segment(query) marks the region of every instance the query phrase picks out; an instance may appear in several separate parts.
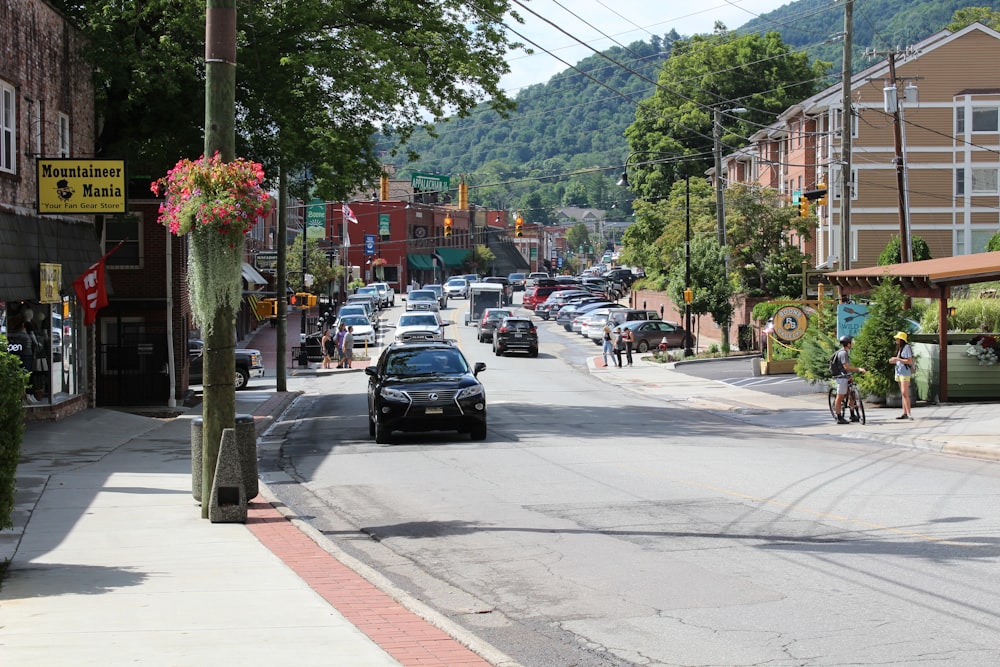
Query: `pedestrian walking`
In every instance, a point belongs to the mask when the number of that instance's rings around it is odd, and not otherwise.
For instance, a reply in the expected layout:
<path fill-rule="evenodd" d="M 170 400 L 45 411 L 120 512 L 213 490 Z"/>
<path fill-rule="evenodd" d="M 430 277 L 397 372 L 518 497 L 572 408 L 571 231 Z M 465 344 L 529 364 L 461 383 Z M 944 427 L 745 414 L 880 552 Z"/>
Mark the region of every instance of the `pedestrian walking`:
<path fill-rule="evenodd" d="M 622 337 L 622 331 L 620 327 L 616 327 L 612 336 L 614 347 L 614 354 L 615 362 L 618 368 L 622 368 L 622 353 L 625 348 L 625 343 Z"/>
<path fill-rule="evenodd" d="M 347 328 L 345 324 L 340 323 L 334 340 L 338 358 L 337 368 L 344 368 L 344 339 L 347 333 Z"/>
<path fill-rule="evenodd" d="M 894 337 L 896 348 L 896 355 L 890 358 L 889 362 L 895 364 L 895 379 L 899 385 L 901 393 L 902 414 L 896 418 L 901 420 L 912 419 L 910 393 L 910 384 L 913 368 L 913 354 L 912 349 L 908 342 L 908 335 L 904 332 L 898 332 Z"/>
<path fill-rule="evenodd" d="M 321 367 L 324 369 L 329 369 L 332 363 L 332 359 L 336 351 L 335 343 L 330 333 L 329 329 L 324 329 L 321 339 L 321 351 L 323 358 Z"/>
<path fill-rule="evenodd" d="M 344 368 L 352 368 L 354 342 L 353 326 L 348 326 L 343 339 L 343 350 Z"/>
<path fill-rule="evenodd" d="M 603 328 L 603 347 L 602 351 L 603 355 L 603 361 L 606 368 L 613 363 L 613 355 L 612 332 L 610 325 L 606 324 Z M 609 363 L 609 358 L 612 359 L 612 363 Z"/>
<path fill-rule="evenodd" d="M 622 337 L 624 344 L 627 362 L 627 366 L 633 366 L 633 357 L 632 357 L 634 338 L 634 333 L 631 328 L 625 327 L 622 331 Z"/>

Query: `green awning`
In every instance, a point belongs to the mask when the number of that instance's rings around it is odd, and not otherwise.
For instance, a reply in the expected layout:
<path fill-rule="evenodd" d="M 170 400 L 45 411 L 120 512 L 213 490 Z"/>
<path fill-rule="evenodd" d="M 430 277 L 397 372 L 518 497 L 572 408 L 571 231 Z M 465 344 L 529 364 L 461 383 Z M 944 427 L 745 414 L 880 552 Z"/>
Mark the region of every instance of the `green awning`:
<path fill-rule="evenodd" d="M 456 268 L 460 267 L 464 264 L 470 253 L 470 249 L 463 248 L 443 247 L 439 247 L 435 249 L 435 253 L 441 257 L 447 267 L 452 268 Z"/>
<path fill-rule="evenodd" d="M 419 254 L 408 254 L 407 257 L 409 268 L 415 270 L 433 270 L 433 261 L 431 255 Z"/>

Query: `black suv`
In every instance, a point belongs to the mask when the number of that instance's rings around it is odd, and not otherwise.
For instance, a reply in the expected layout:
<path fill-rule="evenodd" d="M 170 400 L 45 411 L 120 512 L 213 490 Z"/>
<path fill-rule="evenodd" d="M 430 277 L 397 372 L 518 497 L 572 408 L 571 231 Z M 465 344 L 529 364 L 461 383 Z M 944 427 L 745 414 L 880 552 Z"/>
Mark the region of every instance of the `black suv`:
<path fill-rule="evenodd" d="M 365 373 L 369 376 L 368 403 L 369 434 L 379 444 L 390 444 L 392 431 L 425 431 L 454 430 L 470 433 L 472 440 L 484 440 L 487 433 L 486 392 L 477 375 L 486 369 L 485 363 L 478 362 L 471 368 L 459 349 L 448 342 L 391 343 L 382 354 L 376 366 L 365 367 Z"/>
<path fill-rule="evenodd" d="M 255 349 L 243 348 L 235 348 L 235 371 L 234 386 L 237 391 L 247 388 L 250 378 L 264 377 L 264 369 L 261 352 Z M 189 367 L 189 384 L 202 384 L 204 345 L 203 341 L 195 339 L 188 339 Z"/>
<path fill-rule="evenodd" d="M 538 336 L 536 326 L 530 318 L 524 317 L 506 317 L 493 331 L 493 351 L 497 356 L 501 356 L 510 351 L 526 351 L 532 357 L 538 357 Z"/>

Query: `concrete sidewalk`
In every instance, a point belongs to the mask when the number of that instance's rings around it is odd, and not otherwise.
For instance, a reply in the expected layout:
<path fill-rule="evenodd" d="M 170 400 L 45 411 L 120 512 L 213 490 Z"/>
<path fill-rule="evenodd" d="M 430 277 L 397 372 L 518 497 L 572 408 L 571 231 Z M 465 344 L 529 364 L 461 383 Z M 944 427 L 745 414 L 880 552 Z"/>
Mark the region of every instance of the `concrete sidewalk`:
<path fill-rule="evenodd" d="M 197 406 L 163 418 L 102 409 L 89 410 L 59 422 L 29 424 L 18 469 L 15 529 L 0 532 L 0 561 L 11 560 L 0 590 L 0 652 L 6 665 L 199 665 L 203 664 L 388 665 L 516 665 L 510 658 L 385 584 L 379 574 L 365 569 L 280 505 L 264 483 L 249 510 L 247 524 L 210 524 L 191 495 L 191 420 L 201 413 Z M 717 413 L 748 424 L 811 436 L 867 441 L 874 446 L 914 447 L 946 453 L 1000 460 L 1000 411 L 995 404 L 917 405 L 913 421 L 895 421 L 898 409 L 869 409 L 867 425 L 838 426 L 830 417 L 824 392 L 789 399 L 684 374 L 682 366 L 650 363 L 638 355 L 633 368 L 603 368 L 599 356 L 589 360 L 589 371 L 596 377 L 648 400 L 670 401 Z M 282 415 L 297 393 L 255 392 L 237 394 L 237 413 L 253 414 L 259 438 L 280 439 Z"/>

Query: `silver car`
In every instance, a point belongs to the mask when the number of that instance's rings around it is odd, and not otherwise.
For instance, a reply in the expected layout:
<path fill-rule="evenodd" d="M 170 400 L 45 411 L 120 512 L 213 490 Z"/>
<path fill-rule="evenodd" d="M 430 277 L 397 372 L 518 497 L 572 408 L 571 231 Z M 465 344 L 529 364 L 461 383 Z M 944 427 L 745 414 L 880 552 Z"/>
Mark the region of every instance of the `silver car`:
<path fill-rule="evenodd" d="M 424 312 L 412 311 L 403 313 L 399 318 L 395 327 L 394 341 L 400 343 L 433 340 L 444 340 L 444 324 L 437 312 Z"/>
<path fill-rule="evenodd" d="M 467 280 L 463 278 L 452 278 L 447 281 L 443 287 L 449 298 L 468 298 L 469 292 L 469 284 Z"/>
<path fill-rule="evenodd" d="M 406 311 L 438 311 L 440 307 L 437 296 L 432 290 L 414 290 L 409 293 L 406 298 Z"/>

